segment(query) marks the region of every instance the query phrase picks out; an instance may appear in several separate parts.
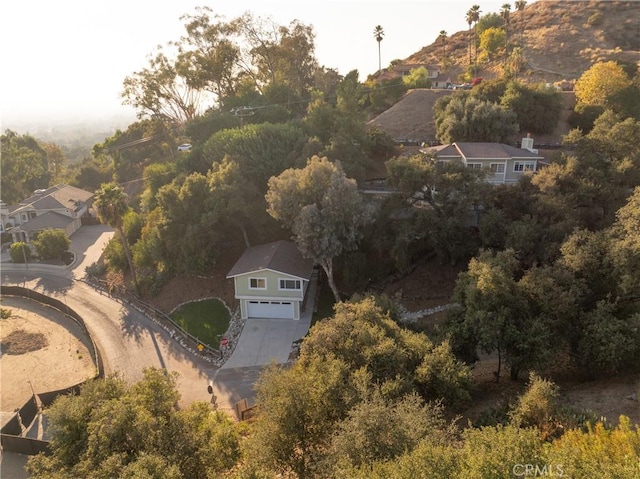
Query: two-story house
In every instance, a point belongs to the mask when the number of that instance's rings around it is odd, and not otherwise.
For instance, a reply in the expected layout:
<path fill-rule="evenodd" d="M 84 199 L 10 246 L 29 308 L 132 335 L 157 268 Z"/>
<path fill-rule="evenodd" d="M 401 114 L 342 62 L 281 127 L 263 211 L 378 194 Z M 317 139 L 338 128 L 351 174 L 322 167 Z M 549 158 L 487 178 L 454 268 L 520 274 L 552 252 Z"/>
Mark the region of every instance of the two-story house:
<path fill-rule="evenodd" d="M 489 171 L 486 181 L 495 184 L 514 184 L 526 173 L 538 171 L 542 167 L 548 165 L 547 161 L 533 148 L 533 138 L 523 138 L 521 148 L 500 143 L 480 142 L 455 142 L 438 150 L 434 156 L 439 162 L 461 161 L 469 168 L 485 169 Z"/>
<path fill-rule="evenodd" d="M 281 240 L 247 248 L 229 272 L 226 279 L 234 279 L 235 298 L 239 300 L 242 319 L 261 318 L 278 318 L 299 320 L 300 316 L 313 271 L 313 262 L 303 257 L 294 242 Z"/>
<path fill-rule="evenodd" d="M 0 208 L 3 231 L 11 233 L 14 241 L 22 241 L 29 242 L 37 232 L 50 228 L 63 229 L 70 237 L 81 225 L 81 218 L 87 215 L 93 199 L 93 193 L 69 185 L 61 184 L 46 189 L 36 190 L 32 196 L 15 205 L 8 206 L 3 203 Z"/>

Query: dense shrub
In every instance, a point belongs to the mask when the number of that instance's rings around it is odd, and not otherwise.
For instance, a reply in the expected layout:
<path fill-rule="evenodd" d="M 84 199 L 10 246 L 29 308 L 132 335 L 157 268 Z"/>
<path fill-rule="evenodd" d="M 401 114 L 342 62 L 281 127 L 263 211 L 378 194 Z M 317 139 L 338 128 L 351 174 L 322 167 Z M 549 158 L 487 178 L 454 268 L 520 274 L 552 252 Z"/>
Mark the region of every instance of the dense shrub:
<path fill-rule="evenodd" d="M 12 262 L 17 263 L 23 263 L 31 259 L 31 251 L 29 247 L 26 243 L 22 242 L 15 242 L 11 244 L 10 251 L 10 255 Z"/>
<path fill-rule="evenodd" d="M 69 237 L 63 229 L 47 229 L 40 232 L 36 241 L 34 242 L 37 252 L 41 259 L 57 259 L 61 258 L 63 253 L 68 250 L 71 243 Z"/>

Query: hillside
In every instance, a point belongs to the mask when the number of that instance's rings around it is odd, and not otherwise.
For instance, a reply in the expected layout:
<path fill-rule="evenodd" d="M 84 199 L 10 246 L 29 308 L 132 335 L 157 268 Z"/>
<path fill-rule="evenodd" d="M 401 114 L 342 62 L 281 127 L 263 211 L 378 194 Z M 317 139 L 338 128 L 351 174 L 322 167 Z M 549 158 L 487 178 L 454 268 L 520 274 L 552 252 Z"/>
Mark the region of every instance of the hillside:
<path fill-rule="evenodd" d="M 453 90 L 417 89 L 408 91 L 395 105 L 369 121 L 368 125 L 378 127 L 396 139 L 405 139 L 412 143 L 418 143 L 435 139 L 435 124 L 433 114 L 433 106 L 439 97 L 452 94 Z M 575 106 L 575 97 L 574 92 L 561 92 L 563 103 L 562 111 L 556 128 L 553 133 L 545 135 L 539 135 L 534 138 L 536 144 L 558 144 L 562 142 L 562 137 L 570 131 L 568 119 Z M 546 157 L 552 155 L 555 150 L 540 150 L 541 154 Z M 527 132 L 522 131 L 519 136 L 526 136 Z"/>
<path fill-rule="evenodd" d="M 522 36 L 527 64 L 521 78 L 531 82 L 553 82 L 561 80 L 575 80 L 596 61 L 619 60 L 633 63 L 640 61 L 640 29 L 637 22 L 640 17 L 640 1 L 548 1 L 538 0 L 527 5 L 521 13 L 512 8 L 510 16 L 512 42 L 520 42 L 520 26 L 524 23 L 525 27 Z M 468 41 L 470 33 L 466 30 L 449 35 L 446 40 L 447 55 L 451 62 L 452 77 L 465 71 L 469 65 Z M 435 38 L 433 43 L 410 56 L 402 63 L 442 64 L 442 41 Z M 483 64 L 477 76 L 490 78 L 500 74 L 501 60 Z M 483 10 L 482 15 L 491 13 Z"/>

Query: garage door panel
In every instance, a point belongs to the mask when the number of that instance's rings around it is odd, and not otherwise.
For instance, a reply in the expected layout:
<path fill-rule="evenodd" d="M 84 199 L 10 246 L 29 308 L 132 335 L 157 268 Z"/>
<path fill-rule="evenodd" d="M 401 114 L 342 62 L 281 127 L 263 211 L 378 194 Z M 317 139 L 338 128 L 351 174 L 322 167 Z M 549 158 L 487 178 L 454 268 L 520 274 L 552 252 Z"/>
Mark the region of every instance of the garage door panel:
<path fill-rule="evenodd" d="M 273 318 L 275 319 L 280 318 L 293 319 L 293 302 L 260 301 L 247 301 L 247 316 L 250 318 Z"/>

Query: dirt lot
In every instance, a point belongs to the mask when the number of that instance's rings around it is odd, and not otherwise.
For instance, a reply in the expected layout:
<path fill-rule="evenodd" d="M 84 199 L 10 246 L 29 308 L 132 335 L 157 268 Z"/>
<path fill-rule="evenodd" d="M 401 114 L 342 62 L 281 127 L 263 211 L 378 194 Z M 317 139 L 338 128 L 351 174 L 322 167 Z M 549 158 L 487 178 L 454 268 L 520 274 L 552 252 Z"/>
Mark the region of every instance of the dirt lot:
<path fill-rule="evenodd" d="M 2 380 L 2 386 L 0 390 L 0 406 L 3 421 L 17 408 L 21 407 L 32 394 L 32 386 L 36 393 L 57 390 L 77 384 L 95 375 L 96 367 L 89 350 L 89 341 L 78 324 L 58 311 L 25 298 L 3 296 L 1 305 L 3 309 L 11 309 L 11 318 L 0 320 L 1 337 L 0 376 Z"/>

